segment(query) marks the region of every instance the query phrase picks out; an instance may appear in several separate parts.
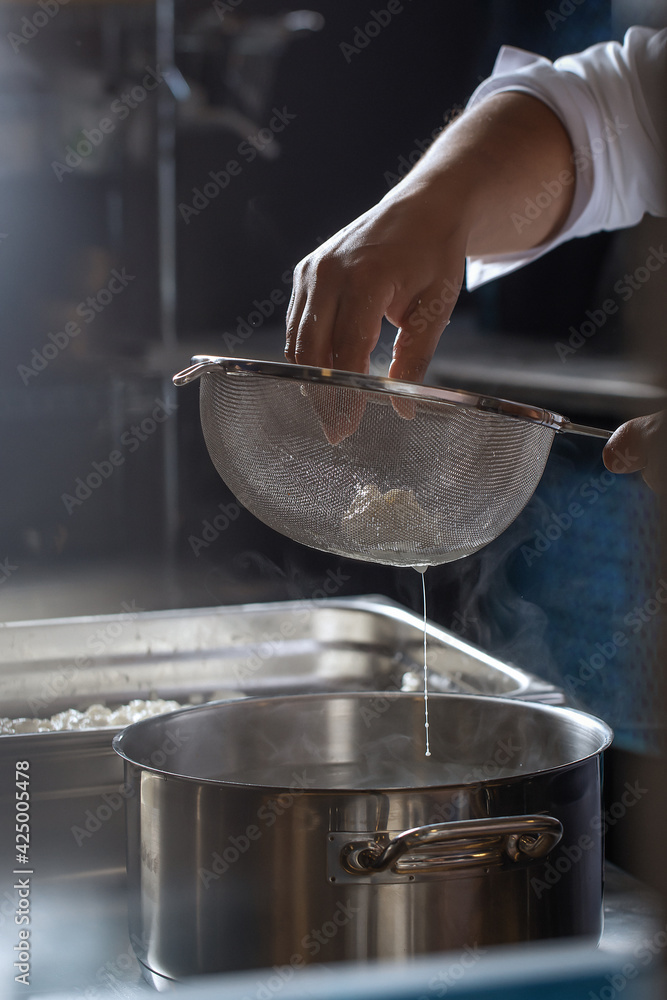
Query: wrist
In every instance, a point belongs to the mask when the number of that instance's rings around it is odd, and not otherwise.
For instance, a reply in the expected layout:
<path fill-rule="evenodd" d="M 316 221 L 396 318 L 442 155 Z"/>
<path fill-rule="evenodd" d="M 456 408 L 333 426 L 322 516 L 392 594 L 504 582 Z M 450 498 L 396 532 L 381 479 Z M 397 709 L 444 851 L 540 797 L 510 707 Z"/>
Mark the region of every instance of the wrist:
<path fill-rule="evenodd" d="M 416 227 L 421 228 L 424 239 L 439 244 L 442 250 L 455 236 L 465 251 L 477 217 L 480 189 L 458 164 L 451 164 L 446 167 L 430 168 L 411 172 L 384 196 L 379 204 L 389 212 L 394 211 L 411 217 Z"/>

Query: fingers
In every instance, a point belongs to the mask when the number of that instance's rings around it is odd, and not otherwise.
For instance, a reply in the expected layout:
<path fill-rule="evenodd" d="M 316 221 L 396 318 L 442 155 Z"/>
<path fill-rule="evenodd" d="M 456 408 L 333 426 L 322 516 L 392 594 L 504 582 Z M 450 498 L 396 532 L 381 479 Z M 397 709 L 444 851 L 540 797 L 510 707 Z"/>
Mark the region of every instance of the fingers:
<path fill-rule="evenodd" d="M 308 286 L 298 282 L 295 274 L 295 282 L 286 321 L 286 333 L 285 358 L 293 363 L 323 367 L 333 367 L 331 331 L 335 321 L 337 308 L 337 298 L 327 293 L 309 296 Z"/>
<path fill-rule="evenodd" d="M 366 401 L 361 393 L 352 389 L 323 385 L 302 386 L 302 393 L 309 399 L 329 444 L 336 445 L 352 435 L 359 428 L 366 406 Z"/>
<path fill-rule="evenodd" d="M 328 262 L 321 262 L 316 275 L 312 266 L 305 261 L 299 273 L 295 272 L 295 284 L 287 316 L 285 355 L 288 360 L 300 364 L 335 368 L 347 371 L 368 372 L 370 354 L 378 339 L 386 303 L 386 296 L 379 296 L 366 286 L 362 292 L 358 292 L 359 281 L 345 285 L 347 276 Z"/>
<path fill-rule="evenodd" d="M 656 492 L 665 492 L 664 437 L 664 413 L 655 413 L 630 420 L 617 429 L 607 443 L 603 451 L 603 460 L 606 468 L 615 473 L 625 473 L 641 471 L 646 484 Z"/>
<path fill-rule="evenodd" d="M 624 424 L 615 431 L 605 446 L 602 455 L 604 464 L 609 471 L 616 473 L 629 473 L 643 470 L 646 464 L 646 457 L 644 453 L 643 445 L 636 421 L 632 420 Z"/>
<path fill-rule="evenodd" d="M 466 233 L 458 224 L 443 230 L 441 217 L 420 197 L 401 197 L 375 206 L 335 235 L 297 265 L 294 275 L 294 287 L 287 314 L 286 358 L 294 363 L 368 373 L 371 353 L 378 341 L 384 316 L 398 328 L 389 376 L 417 383 L 423 380 L 440 336 L 458 299 L 465 267 Z M 395 410 L 407 418 L 415 412 L 410 401 L 395 400 Z"/>
<path fill-rule="evenodd" d="M 383 319 L 393 291 L 389 291 L 376 287 L 370 282 L 362 282 L 362 291 L 357 288 L 351 289 L 341 298 L 331 334 L 333 362 L 333 367 L 339 370 L 368 373 L 370 366 L 370 356 L 379 339 Z"/>
<path fill-rule="evenodd" d="M 455 281 L 446 278 L 441 284 L 429 287 L 415 299 L 401 320 L 393 349 L 393 357 L 389 372 L 389 377 L 415 382 L 422 382 L 432 358 L 442 333 L 448 323 L 462 286 L 462 279 Z"/>
<path fill-rule="evenodd" d="M 393 294 L 393 286 L 385 277 L 375 274 L 366 279 L 359 268 L 352 277 L 332 260 L 321 260 L 316 268 L 307 258 L 295 273 L 295 284 L 286 320 L 287 324 L 285 355 L 288 360 L 299 364 L 333 368 L 341 370 L 367 373 L 369 369 L 370 355 L 379 338 L 383 317 Z"/>
<path fill-rule="evenodd" d="M 287 360 L 293 363 L 299 320 L 305 306 L 306 296 L 297 289 L 295 272 L 293 278 L 293 286 L 286 314 L 286 339 L 284 353 Z"/>
<path fill-rule="evenodd" d="M 297 363 L 331 368 L 343 371 L 369 373 L 370 353 L 378 341 L 384 308 L 373 307 L 372 296 L 366 296 L 364 301 L 357 296 L 349 296 L 334 305 L 324 305 L 324 320 L 329 336 L 322 336 L 320 332 L 315 336 L 312 332 L 316 322 L 320 323 L 322 313 L 317 305 L 309 306 L 302 314 L 293 355 Z M 359 428 L 365 409 L 365 402 L 358 392 L 329 388 L 324 392 L 320 386 L 307 388 L 306 394 L 311 401 L 329 443 L 335 445 L 352 435 Z"/>

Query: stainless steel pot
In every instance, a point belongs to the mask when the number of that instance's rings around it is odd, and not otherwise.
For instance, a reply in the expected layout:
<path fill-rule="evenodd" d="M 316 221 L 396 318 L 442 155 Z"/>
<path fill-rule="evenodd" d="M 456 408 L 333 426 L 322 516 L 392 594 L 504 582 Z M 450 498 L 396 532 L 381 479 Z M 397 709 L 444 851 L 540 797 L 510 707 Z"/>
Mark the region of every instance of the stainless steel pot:
<path fill-rule="evenodd" d="M 429 701 L 432 757 L 424 757 L 424 701 L 419 695 L 356 693 L 300 696 L 213 704 L 136 723 L 115 738 L 114 747 L 126 762 L 131 937 L 139 959 L 150 972 L 176 980 L 192 974 L 275 966 L 293 969 L 311 962 L 410 957 L 421 953 L 572 935 L 600 935 L 602 902 L 601 757 L 613 734 L 603 722 L 574 710 L 479 696 L 435 695 Z"/>

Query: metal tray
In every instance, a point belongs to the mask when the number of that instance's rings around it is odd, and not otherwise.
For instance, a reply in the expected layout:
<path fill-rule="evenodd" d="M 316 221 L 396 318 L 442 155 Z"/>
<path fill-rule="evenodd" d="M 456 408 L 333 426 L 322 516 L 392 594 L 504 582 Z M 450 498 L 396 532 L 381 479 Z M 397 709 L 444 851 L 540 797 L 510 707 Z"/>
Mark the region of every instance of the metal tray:
<path fill-rule="evenodd" d="M 111 705 L 154 696 L 194 704 L 228 691 L 258 695 L 347 690 L 399 691 L 406 672 L 422 679 L 423 635 L 421 618 L 384 599 L 360 598 L 118 615 L 9 624 L 0 628 L 0 711 L 7 716 L 49 716 L 68 707 L 83 708 L 99 700 Z M 29 761 L 31 811 L 30 872 L 32 890 L 31 930 L 34 947 L 31 990 L 76 990 L 76 995 L 102 996 L 111 983 L 114 993 L 129 996 L 138 988 L 136 963 L 127 936 L 125 901 L 125 850 L 124 805 L 127 794 L 121 759 L 111 750 L 112 729 L 1 736 L 0 745 L 0 996 L 11 995 L 13 950 L 17 931 L 14 919 L 18 898 L 13 871 L 21 869 L 14 848 L 15 762 Z M 490 694 L 557 703 L 565 700 L 559 690 L 472 647 L 450 632 L 427 625 L 430 680 L 433 690 Z M 27 988 L 18 984 L 16 994 L 26 996 Z"/>
<path fill-rule="evenodd" d="M 194 703 L 210 699 L 219 691 L 239 691 L 249 695 L 262 695 L 344 690 L 399 690 L 406 671 L 421 677 L 423 669 L 422 619 L 384 598 L 370 598 L 306 601 L 10 623 L 0 628 L 0 703 L 2 715 L 13 717 L 52 715 L 66 708 L 83 708 L 99 700 L 116 705 L 134 698 L 160 697 Z M 497 695 L 562 704 L 563 692 L 521 670 L 493 658 L 451 633 L 429 623 L 427 629 L 429 668 L 433 690 Z"/>

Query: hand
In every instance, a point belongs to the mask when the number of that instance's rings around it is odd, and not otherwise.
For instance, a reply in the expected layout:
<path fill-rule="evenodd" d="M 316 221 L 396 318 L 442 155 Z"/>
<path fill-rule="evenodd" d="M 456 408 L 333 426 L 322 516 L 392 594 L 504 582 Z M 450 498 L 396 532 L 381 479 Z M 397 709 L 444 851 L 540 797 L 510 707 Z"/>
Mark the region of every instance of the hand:
<path fill-rule="evenodd" d="M 466 256 L 511 252 L 537 245 L 558 231 L 569 213 L 574 185 L 566 185 L 533 222 L 529 233 L 519 232 L 512 221 L 514 212 L 523 210 L 526 198 L 541 190 L 543 182 L 569 168 L 573 145 L 557 116 L 538 99 L 519 93 L 499 93 L 482 102 L 448 127 L 405 178 L 375 206 L 355 220 L 297 265 L 287 317 L 286 358 L 298 364 L 368 373 L 371 353 L 378 341 L 383 316 L 398 328 L 389 377 L 421 383 L 462 288 Z M 363 403 L 351 413 L 340 412 L 329 393 L 318 416 L 329 441 L 335 445 L 356 431 L 363 414 Z M 414 404 L 399 397 L 391 397 L 395 411 L 407 420 L 414 415 Z"/>
<path fill-rule="evenodd" d="M 603 455 L 604 464 L 611 472 L 620 473 L 641 471 L 646 484 L 657 493 L 665 493 L 665 449 L 664 434 L 665 428 L 664 411 L 636 418 L 625 423 L 616 430 L 604 448 Z"/>
<path fill-rule="evenodd" d="M 405 194 L 397 190 L 339 232 L 297 265 L 287 319 L 286 358 L 295 363 L 368 373 L 370 355 L 378 340 L 383 316 L 398 328 L 389 377 L 421 383 L 441 334 L 447 324 L 463 283 L 467 234 L 466 227 L 435 210 L 428 193 L 417 188 Z"/>
<path fill-rule="evenodd" d="M 506 253 L 535 246 L 559 231 L 570 210 L 574 184 L 566 185 L 525 231 L 518 231 L 512 220 L 514 213 L 524 211 L 526 198 L 542 190 L 542 184 L 571 167 L 572 143 L 556 115 L 543 102 L 524 94 L 511 92 L 491 96 L 450 124 L 411 171 L 381 202 L 360 216 L 297 265 L 287 319 L 286 358 L 301 364 L 368 372 L 370 354 L 377 342 L 383 316 L 398 328 L 389 376 L 418 383 L 422 381 L 440 336 L 448 321 L 463 282 L 466 255 Z"/>

